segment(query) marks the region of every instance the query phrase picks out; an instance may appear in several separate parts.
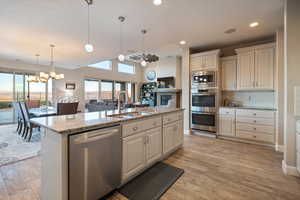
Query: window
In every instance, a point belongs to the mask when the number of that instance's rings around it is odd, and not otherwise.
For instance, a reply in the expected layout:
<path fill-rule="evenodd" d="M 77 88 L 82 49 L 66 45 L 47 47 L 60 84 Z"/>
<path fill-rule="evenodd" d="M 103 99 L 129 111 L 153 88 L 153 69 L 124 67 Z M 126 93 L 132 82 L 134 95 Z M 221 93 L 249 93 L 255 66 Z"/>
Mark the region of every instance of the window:
<path fill-rule="evenodd" d="M 85 99 L 87 100 L 94 99 L 98 99 L 99 97 L 99 81 L 90 80 L 86 80 L 84 81 L 85 95 Z"/>
<path fill-rule="evenodd" d="M 115 99 L 118 99 L 120 92 L 121 91 L 126 91 L 126 89 L 125 82 L 116 82 L 115 85 L 115 92 L 114 90 L 115 94 Z"/>
<path fill-rule="evenodd" d="M 131 74 L 135 74 L 135 66 L 133 65 L 126 64 L 122 63 L 118 63 L 118 72 L 126 73 Z"/>
<path fill-rule="evenodd" d="M 128 99 L 129 102 L 134 103 L 135 101 L 135 83 L 129 83 L 128 81 L 127 85 L 127 89 Z"/>
<path fill-rule="evenodd" d="M 96 63 L 88 65 L 88 67 L 91 67 L 99 69 L 110 70 L 112 69 L 112 61 L 106 60 L 108 61 L 103 61 Z"/>
<path fill-rule="evenodd" d="M 100 98 L 103 99 L 113 99 L 113 82 L 111 81 L 101 81 L 101 91 Z"/>

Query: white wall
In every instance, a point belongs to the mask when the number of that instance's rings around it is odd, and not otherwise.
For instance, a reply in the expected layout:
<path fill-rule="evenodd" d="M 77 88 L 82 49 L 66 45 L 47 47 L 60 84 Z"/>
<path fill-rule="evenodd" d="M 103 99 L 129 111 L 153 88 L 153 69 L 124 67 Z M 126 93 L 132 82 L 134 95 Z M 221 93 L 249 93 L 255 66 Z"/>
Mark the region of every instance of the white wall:
<path fill-rule="evenodd" d="M 88 78 L 92 79 L 103 80 L 112 80 L 130 82 L 140 83 L 142 79 L 142 72 L 140 64 L 136 65 L 136 72 L 134 75 L 123 73 L 117 72 L 117 60 L 113 60 L 112 71 L 106 70 L 102 70 L 93 68 L 85 67 L 74 69 L 69 70 L 64 68 L 56 68 L 57 73 L 64 73 L 65 77 L 63 80 L 59 80 L 53 81 L 53 93 L 54 101 L 59 97 L 70 96 L 79 98 L 80 102 L 79 109 L 82 110 L 84 109 L 84 79 Z M 48 72 L 52 69 L 50 66 L 46 66 L 27 63 L 2 59 L 0 59 L 0 71 L 9 72 L 34 73 L 42 71 Z M 72 91 L 73 90 L 65 90 L 65 83 L 76 83 L 76 89 Z"/>
<path fill-rule="evenodd" d="M 182 52 L 182 61 L 181 74 L 182 80 L 181 78 L 182 94 L 182 101 L 181 99 L 182 104 L 182 108 L 184 108 L 185 109 L 184 114 L 184 129 L 186 133 L 188 133 L 190 128 L 190 52 L 189 48 L 184 48 Z"/>
<path fill-rule="evenodd" d="M 288 166 L 288 169 L 294 169 L 295 171 L 296 161 L 296 119 L 294 115 L 294 87 L 300 84 L 300 77 L 299 79 L 300 71 L 300 12 L 300 0 L 285 0 L 285 9 L 284 46 L 284 63 L 285 75 L 284 98 L 285 96 L 284 103 L 285 106 L 284 111 L 284 159 L 283 166 Z M 294 172 L 284 171 L 288 173 L 292 173 Z"/>
<path fill-rule="evenodd" d="M 146 75 L 147 71 L 152 70 L 153 70 L 156 72 L 157 78 L 164 77 L 174 77 L 175 79 L 175 86 L 177 89 L 181 89 L 181 57 L 175 56 L 169 56 L 171 57 L 162 58 L 157 62 L 152 63 L 148 64 L 148 66 L 144 68 L 143 69 L 143 77 L 142 77 L 144 82 L 148 82 L 150 80 L 147 80 Z"/>
<path fill-rule="evenodd" d="M 277 111 L 277 128 L 276 141 L 276 145 L 283 146 L 284 142 L 283 143 L 284 127 L 284 60 L 283 62 L 284 54 L 284 32 L 283 28 L 281 28 L 277 30 L 276 37 L 276 73 L 274 74 L 278 75 L 275 77 L 276 89 L 276 98 L 274 99 L 277 99 L 276 106 L 278 110 Z"/>

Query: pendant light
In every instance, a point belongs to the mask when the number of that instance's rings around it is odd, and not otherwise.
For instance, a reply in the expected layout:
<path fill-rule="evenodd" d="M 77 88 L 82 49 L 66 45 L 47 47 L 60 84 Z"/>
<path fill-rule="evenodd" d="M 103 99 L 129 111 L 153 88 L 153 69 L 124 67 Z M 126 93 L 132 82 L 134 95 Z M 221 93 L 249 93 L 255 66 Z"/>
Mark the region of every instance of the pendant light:
<path fill-rule="evenodd" d="M 120 18 L 118 18 L 120 22 L 120 54 L 118 55 L 118 59 L 121 63 L 122 62 L 125 60 L 125 55 L 123 53 L 123 44 L 122 31 L 122 27 L 124 20 L 125 22 L 125 17 L 121 16 L 118 17 Z"/>
<path fill-rule="evenodd" d="M 55 71 L 54 58 L 53 60 L 54 55 L 53 53 L 55 46 L 56 45 L 50 44 L 51 52 L 51 64 L 50 64 L 52 68 L 51 72 L 50 73 L 50 78 L 54 79 L 55 80 L 59 80 L 64 78 L 64 74 L 57 74 Z"/>
<path fill-rule="evenodd" d="M 34 75 L 30 76 L 27 80 L 27 82 L 32 82 L 36 83 L 40 81 L 39 78 L 39 76 L 38 75 L 32 76 Z M 39 56 L 41 55 L 37 54 L 35 55 L 36 57 L 36 64 L 39 65 Z"/>
<path fill-rule="evenodd" d="M 92 44 L 90 42 L 90 5 L 94 4 L 93 3 L 93 0 L 85 0 L 88 6 L 88 40 L 86 45 L 85 43 L 84 49 L 85 47 L 85 51 L 89 53 L 93 52 L 94 48 Z"/>
<path fill-rule="evenodd" d="M 143 34 L 142 47 L 143 45 L 143 51 L 141 65 L 144 67 L 148 66 L 147 65 L 147 63 L 145 57 L 145 43 L 144 45 L 145 41 L 145 35 L 147 32 L 148 31 L 144 29 L 140 32 Z"/>

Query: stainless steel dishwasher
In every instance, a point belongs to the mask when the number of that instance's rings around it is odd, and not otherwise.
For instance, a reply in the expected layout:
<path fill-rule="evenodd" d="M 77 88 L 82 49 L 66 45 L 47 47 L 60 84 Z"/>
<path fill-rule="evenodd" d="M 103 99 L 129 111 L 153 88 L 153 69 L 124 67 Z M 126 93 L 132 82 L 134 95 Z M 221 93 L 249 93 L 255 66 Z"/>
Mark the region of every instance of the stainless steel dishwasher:
<path fill-rule="evenodd" d="M 96 200 L 102 197 L 118 187 L 121 181 L 122 149 L 120 126 L 112 126 L 114 127 L 105 128 L 93 131 L 86 132 L 69 136 L 69 200 Z"/>

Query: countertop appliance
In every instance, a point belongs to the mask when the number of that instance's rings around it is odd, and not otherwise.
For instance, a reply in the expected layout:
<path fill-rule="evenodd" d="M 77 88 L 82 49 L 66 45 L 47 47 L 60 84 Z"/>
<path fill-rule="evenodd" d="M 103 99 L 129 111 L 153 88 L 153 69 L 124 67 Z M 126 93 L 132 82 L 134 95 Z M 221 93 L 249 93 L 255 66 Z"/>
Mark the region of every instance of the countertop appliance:
<path fill-rule="evenodd" d="M 211 89 L 209 90 L 198 90 L 195 94 L 195 91 L 192 91 L 191 104 L 191 128 L 201 130 L 213 132 L 216 132 L 216 94 L 215 90 Z"/>
<path fill-rule="evenodd" d="M 97 130 L 85 132 L 69 136 L 69 199 L 74 200 L 95 200 L 101 198 L 118 187 L 121 183 L 122 149 L 122 138 L 120 128 L 120 126 L 114 126 Z"/>

